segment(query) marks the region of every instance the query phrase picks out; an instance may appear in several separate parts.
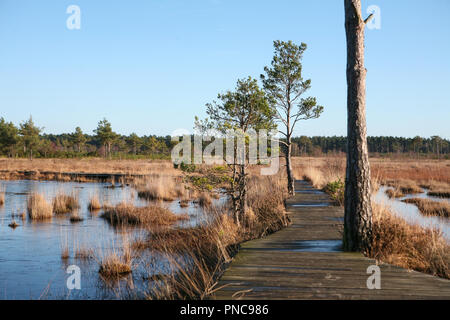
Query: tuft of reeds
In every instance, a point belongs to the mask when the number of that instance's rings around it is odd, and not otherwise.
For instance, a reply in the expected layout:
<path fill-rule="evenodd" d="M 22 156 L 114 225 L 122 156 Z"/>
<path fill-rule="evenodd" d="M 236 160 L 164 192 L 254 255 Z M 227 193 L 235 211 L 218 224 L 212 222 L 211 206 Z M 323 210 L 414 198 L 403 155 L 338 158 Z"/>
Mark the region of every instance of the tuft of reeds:
<path fill-rule="evenodd" d="M 102 206 L 99 200 L 98 195 L 95 195 L 91 197 L 88 205 L 88 210 L 91 211 L 96 211 L 101 209 L 102 207 Z"/>
<path fill-rule="evenodd" d="M 405 220 L 392 214 L 387 207 L 381 205 L 373 204 L 373 224 L 372 228 L 373 236 L 372 247 L 368 255 L 373 258 L 405 268 L 427 273 L 449 279 L 450 277 L 450 246 L 446 241 L 439 229 L 425 228 L 421 226 L 408 224 Z"/>
<path fill-rule="evenodd" d="M 10 224 L 8 224 L 9 227 L 13 229 L 17 228 L 19 225 L 14 219 Z"/>
<path fill-rule="evenodd" d="M 0 189 L 0 206 L 4 205 L 5 201 L 5 192 L 1 187 Z"/>
<path fill-rule="evenodd" d="M 389 181 L 388 180 L 387 185 L 394 187 L 395 189 L 404 194 L 414 194 L 421 193 L 424 191 L 423 190 L 415 181 L 407 179 L 397 179 L 399 180 Z"/>
<path fill-rule="evenodd" d="M 64 246 L 61 251 L 61 258 L 62 260 L 66 260 L 70 258 L 69 250 L 68 246 Z"/>
<path fill-rule="evenodd" d="M 177 215 L 165 208 L 154 205 L 143 207 L 136 207 L 130 203 L 122 202 L 115 206 L 105 206 L 103 215 L 101 216 L 113 225 L 144 225 L 148 227 L 155 226 L 167 226 L 171 225 L 177 221 L 189 219 L 189 215 Z"/>
<path fill-rule="evenodd" d="M 138 193 L 138 197 L 143 198 L 147 200 L 153 200 L 172 201 L 176 198 L 183 198 L 186 192 L 186 191 L 182 183 L 177 183 L 173 177 L 169 176 L 156 176 L 137 186 Z"/>
<path fill-rule="evenodd" d="M 390 198 L 397 198 L 404 197 L 404 195 L 400 190 L 393 188 L 395 189 L 388 189 L 385 191 L 386 195 Z"/>
<path fill-rule="evenodd" d="M 449 217 L 450 213 L 450 204 L 446 202 L 435 201 L 427 199 L 421 198 L 410 198 L 402 200 L 402 202 L 414 204 L 418 207 L 419 211 L 424 215 L 429 216 L 433 215 L 434 216 Z"/>
<path fill-rule="evenodd" d="M 78 197 L 75 195 L 68 195 L 64 193 L 58 193 L 53 200 L 52 204 L 53 206 L 53 212 L 56 214 L 62 214 L 71 212 L 79 207 L 78 201 Z"/>
<path fill-rule="evenodd" d="M 76 211 L 72 212 L 72 213 L 69 219 L 72 223 L 80 222 L 84 220 L 80 215 L 77 209 Z"/>
<path fill-rule="evenodd" d="M 28 197 L 27 204 L 27 208 L 29 217 L 34 220 L 39 220 L 48 219 L 52 217 L 52 205 L 49 203 L 47 201 L 43 195 L 39 193 L 33 193 Z"/>
<path fill-rule="evenodd" d="M 122 249 L 120 253 L 116 250 L 113 250 L 102 258 L 100 263 L 99 274 L 106 279 L 115 279 L 127 275 L 131 273 L 133 268 L 133 260 L 131 248 L 130 244 L 127 238 L 123 236 L 122 243 Z"/>
<path fill-rule="evenodd" d="M 202 207 L 208 207 L 212 205 L 212 200 L 210 195 L 206 192 L 202 192 L 199 197 L 198 200 L 198 204 Z"/>

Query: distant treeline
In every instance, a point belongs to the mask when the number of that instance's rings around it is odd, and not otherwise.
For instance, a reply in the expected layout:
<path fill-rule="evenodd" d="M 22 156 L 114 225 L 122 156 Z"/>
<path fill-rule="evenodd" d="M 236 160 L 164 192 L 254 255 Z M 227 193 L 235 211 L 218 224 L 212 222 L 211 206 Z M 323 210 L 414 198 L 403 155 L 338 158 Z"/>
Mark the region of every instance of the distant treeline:
<path fill-rule="evenodd" d="M 129 158 L 143 158 L 160 159 L 169 158 L 171 150 L 175 143 L 171 141 L 171 137 L 150 135 L 146 136 L 139 136 L 134 133 L 126 136 L 115 133 L 110 123 L 105 119 L 99 122 L 97 127 L 92 134 L 83 133 L 78 126 L 72 133 L 54 134 L 42 134 L 42 128 L 36 126 L 31 118 L 17 126 L 12 123 L 0 118 L 0 155 L 14 157 L 31 157 L 68 158 L 88 156 L 96 157 Z M 450 141 L 436 136 L 428 138 L 376 137 L 368 137 L 368 145 L 369 151 L 372 155 L 397 154 L 413 154 L 417 156 L 422 156 L 442 158 L 448 158 L 450 153 Z M 292 156 L 318 156 L 333 153 L 346 153 L 346 137 L 324 137 L 318 136 L 312 137 L 303 136 L 293 138 Z"/>
<path fill-rule="evenodd" d="M 449 156 L 450 152 L 450 141 L 437 136 L 433 136 L 429 138 L 425 138 L 417 136 L 413 138 L 396 137 L 388 136 L 380 136 L 376 137 L 370 136 L 367 139 L 369 153 L 373 154 L 404 154 L 427 155 L 435 157 L 441 157 L 445 158 Z M 293 152 L 294 156 L 309 155 L 317 155 L 331 153 L 345 153 L 347 148 L 347 138 L 342 136 L 334 136 L 330 137 L 314 136 L 315 137 L 300 136 L 292 139 L 295 144 Z"/>

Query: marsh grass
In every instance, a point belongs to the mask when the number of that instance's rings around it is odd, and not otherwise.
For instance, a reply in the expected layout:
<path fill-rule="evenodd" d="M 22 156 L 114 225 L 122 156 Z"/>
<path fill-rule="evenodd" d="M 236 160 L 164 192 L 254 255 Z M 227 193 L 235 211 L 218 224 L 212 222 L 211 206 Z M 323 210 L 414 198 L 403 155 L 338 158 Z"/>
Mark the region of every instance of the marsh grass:
<path fill-rule="evenodd" d="M 208 207 L 212 205 L 212 199 L 209 193 L 205 192 L 202 192 L 199 196 L 198 200 L 197 200 L 199 205 L 202 207 Z"/>
<path fill-rule="evenodd" d="M 414 194 L 423 193 L 423 189 L 418 185 L 418 183 L 412 180 L 406 179 L 399 179 L 397 180 L 388 180 L 385 184 L 394 188 L 399 192 L 403 194 Z"/>
<path fill-rule="evenodd" d="M 124 235 L 122 238 L 121 250 L 120 251 L 114 248 L 105 254 L 101 259 L 99 263 L 99 273 L 105 280 L 116 279 L 120 278 L 127 275 L 131 273 L 133 269 L 133 260 L 132 249 L 130 245 L 129 239 Z"/>
<path fill-rule="evenodd" d="M 123 202 L 115 206 L 105 206 L 102 216 L 104 218 L 113 225 L 142 225 L 147 227 L 158 226 L 169 226 L 180 220 L 185 220 L 190 219 L 188 215 L 175 214 L 168 209 L 159 206 L 153 205 L 142 207 L 136 207 L 132 204 Z"/>
<path fill-rule="evenodd" d="M 372 248 L 368 255 L 373 258 L 405 268 L 427 273 L 449 279 L 450 277 L 450 245 L 448 244 L 440 231 L 436 229 L 427 228 L 417 225 L 410 225 L 403 219 L 398 217 L 391 213 L 387 207 L 373 203 L 373 237 Z"/>
<path fill-rule="evenodd" d="M 286 197 L 285 184 L 280 174 L 279 176 L 251 176 L 248 182 L 247 215 L 243 224 L 238 226 L 226 209 L 213 207 L 210 210 L 211 219 L 206 223 L 192 228 L 164 229 L 149 234 L 146 242 L 140 239 L 136 246 L 156 251 L 167 257 L 172 267 L 169 273 L 164 277 L 154 282 L 153 287 L 147 294 L 148 299 L 205 299 L 217 290 L 217 280 L 224 270 L 227 264 L 238 250 L 238 244 L 244 241 L 261 237 L 278 230 L 289 224 L 289 218 L 285 211 L 284 204 Z M 185 257 L 181 262 L 174 258 L 179 256 Z"/>
<path fill-rule="evenodd" d="M 52 206 L 45 198 L 42 194 L 38 193 L 33 193 L 28 196 L 27 203 L 27 208 L 30 219 L 37 220 L 41 220 L 48 219 L 52 217 Z"/>
<path fill-rule="evenodd" d="M 4 205 L 5 201 L 5 190 L 3 186 L 0 186 L 0 206 Z"/>
<path fill-rule="evenodd" d="M 89 201 L 88 208 L 89 211 L 97 211 L 101 209 L 102 207 L 101 203 L 100 202 L 99 198 L 97 194 L 91 196 Z"/>
<path fill-rule="evenodd" d="M 138 191 L 138 197 L 143 198 L 147 200 L 153 200 L 172 201 L 178 198 L 184 198 L 187 192 L 183 184 L 175 178 L 171 176 L 163 175 L 157 175 L 148 179 L 141 181 L 136 184 L 136 187 Z"/>
<path fill-rule="evenodd" d="M 423 215 L 430 216 L 434 216 L 449 217 L 450 213 L 450 204 L 446 202 L 435 201 L 427 199 L 421 198 L 408 198 L 401 201 L 407 203 L 415 204 L 419 210 Z"/>
<path fill-rule="evenodd" d="M 78 210 L 76 210 L 72 212 L 69 219 L 72 223 L 80 222 L 84 220 L 81 216 Z"/>
<path fill-rule="evenodd" d="M 386 195 L 390 198 L 398 198 L 406 196 L 399 190 L 394 188 L 392 189 L 386 189 L 385 191 Z"/>
<path fill-rule="evenodd" d="M 56 214 L 62 214 L 71 212 L 79 208 L 78 200 L 78 196 L 77 194 L 73 194 L 69 195 L 62 192 L 59 192 L 55 197 L 53 200 L 52 204 L 53 208 L 53 212 Z"/>

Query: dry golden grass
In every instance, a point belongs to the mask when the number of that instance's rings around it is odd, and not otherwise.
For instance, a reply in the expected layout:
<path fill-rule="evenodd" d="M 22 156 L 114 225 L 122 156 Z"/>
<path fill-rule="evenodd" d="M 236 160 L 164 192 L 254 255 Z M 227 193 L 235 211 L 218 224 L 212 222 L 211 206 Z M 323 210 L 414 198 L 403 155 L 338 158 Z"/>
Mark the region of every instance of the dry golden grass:
<path fill-rule="evenodd" d="M 202 207 L 208 207 L 212 205 L 212 200 L 210 194 L 206 192 L 202 192 L 199 196 L 198 200 L 197 200 L 199 205 Z"/>
<path fill-rule="evenodd" d="M 76 210 L 74 211 L 73 211 L 69 218 L 70 222 L 74 223 L 76 222 L 80 222 L 84 220 L 79 213 L 79 212 L 80 211 Z"/>
<path fill-rule="evenodd" d="M 113 249 L 101 258 L 99 272 L 102 277 L 106 280 L 119 278 L 126 275 L 131 273 L 133 269 L 133 258 L 132 251 L 129 240 L 126 236 L 123 236 L 122 241 L 122 248 L 120 252 L 117 250 Z"/>
<path fill-rule="evenodd" d="M 110 160 L 98 158 L 68 159 L 34 159 L 31 161 L 28 159 L 22 159 L 0 158 L 0 167 L 5 172 L 27 171 L 48 172 L 55 172 L 90 173 L 131 174 L 151 174 L 156 172 L 161 174 L 172 175 L 180 175 L 179 171 L 173 168 L 173 164 L 168 160 Z"/>
<path fill-rule="evenodd" d="M 78 195 L 74 194 L 70 195 L 64 194 L 66 193 L 59 192 L 55 197 L 53 200 L 52 204 L 53 208 L 53 212 L 56 214 L 61 214 L 71 212 L 76 209 L 79 208 L 78 199 Z"/>
<path fill-rule="evenodd" d="M 423 215 L 430 216 L 434 216 L 449 217 L 450 211 L 450 204 L 446 202 L 440 202 L 422 198 L 409 198 L 401 201 L 408 203 L 415 204 Z"/>
<path fill-rule="evenodd" d="M 91 197 L 88 206 L 88 210 L 91 211 L 96 211 L 101 209 L 102 207 L 102 206 L 98 197 L 98 195 L 94 195 L 92 196 Z"/>
<path fill-rule="evenodd" d="M 404 220 L 392 214 L 389 209 L 381 205 L 373 204 L 373 240 L 371 252 L 368 253 L 370 257 L 405 268 L 427 273 L 445 278 L 450 278 L 450 246 L 440 232 L 441 231 L 426 228 L 416 225 L 410 225 Z"/>
<path fill-rule="evenodd" d="M 313 186 L 319 189 L 323 189 L 328 183 L 340 180 L 345 181 L 345 158 L 338 157 L 328 158 L 293 158 L 293 169 L 296 179 L 303 179 L 311 182 Z"/>
<path fill-rule="evenodd" d="M 388 189 L 385 191 L 386 195 L 388 195 L 389 198 L 398 198 L 406 196 L 401 192 L 401 191 L 394 188 L 395 189 Z"/>
<path fill-rule="evenodd" d="M 217 280 L 224 268 L 224 263 L 229 261 L 237 250 L 237 246 L 240 242 L 260 237 L 280 229 L 288 224 L 289 220 L 283 204 L 286 197 L 286 186 L 281 174 L 277 176 L 251 176 L 248 183 L 248 215 L 245 222 L 239 227 L 228 212 L 221 210 L 211 210 L 212 218 L 208 223 L 193 228 L 181 229 L 164 229 L 150 234 L 147 241 L 138 240 L 136 244 L 140 249 L 147 248 L 161 252 L 170 262 L 172 269 L 166 276 L 155 283 L 155 287 L 146 295 L 148 299 L 202 299 L 206 298 L 217 289 Z M 188 263 L 183 264 L 172 258 L 177 255 L 187 257 Z"/>
<path fill-rule="evenodd" d="M 432 190 L 439 190 L 450 191 L 450 160 L 420 160 L 398 159 L 370 158 L 372 182 L 373 188 L 376 189 L 376 184 L 393 185 L 398 184 L 403 186 L 406 192 L 410 186 L 410 192 L 423 192 L 420 188 L 426 188 Z M 321 188 L 329 182 L 335 181 L 339 179 L 345 181 L 345 157 L 340 157 L 331 156 L 329 157 L 295 157 L 292 161 L 296 179 L 303 179 L 305 175 L 306 178 L 311 180 L 317 188 Z"/>
<path fill-rule="evenodd" d="M 138 192 L 138 196 L 145 199 L 150 200 L 155 200 L 172 201 L 178 198 L 184 198 L 187 192 L 184 187 L 182 183 L 180 178 L 176 179 L 172 176 L 162 175 L 155 175 L 151 177 L 140 181 L 136 185 Z"/>
<path fill-rule="evenodd" d="M 427 183 L 434 182 L 440 182 L 448 184 L 450 180 L 450 160 L 433 160 L 429 159 L 425 160 L 405 159 L 392 159 L 370 158 L 372 176 L 379 176 L 382 181 L 393 180 L 407 179 L 415 181 L 419 183 L 423 182 Z"/>
<path fill-rule="evenodd" d="M 414 194 L 421 193 L 425 192 L 423 190 L 415 181 L 407 179 L 398 179 L 396 180 L 389 180 L 385 181 L 385 184 L 392 187 L 398 192 L 404 194 Z"/>
<path fill-rule="evenodd" d="M 27 208 L 29 217 L 34 220 L 39 220 L 48 219 L 52 217 L 52 205 L 48 202 L 47 201 L 43 195 L 38 193 L 33 193 L 28 197 L 27 204 Z"/>
<path fill-rule="evenodd" d="M 115 206 L 105 206 L 103 215 L 101 216 L 113 225 L 143 225 L 147 227 L 158 226 L 169 226 L 178 221 L 189 219 L 189 216 L 185 215 L 178 215 L 165 208 L 153 205 L 144 207 L 136 207 L 129 203 L 123 202 Z"/>
<path fill-rule="evenodd" d="M 131 259 L 129 259 L 123 255 L 120 255 L 114 252 L 104 257 L 100 265 L 99 273 L 106 278 L 114 278 L 122 276 L 128 274 L 132 272 L 132 268 Z"/>

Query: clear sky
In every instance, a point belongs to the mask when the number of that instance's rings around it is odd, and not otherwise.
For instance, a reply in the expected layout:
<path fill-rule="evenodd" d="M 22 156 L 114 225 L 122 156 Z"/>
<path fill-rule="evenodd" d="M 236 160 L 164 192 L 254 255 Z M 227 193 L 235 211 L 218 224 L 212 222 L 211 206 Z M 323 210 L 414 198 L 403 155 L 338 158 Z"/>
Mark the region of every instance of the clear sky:
<path fill-rule="evenodd" d="M 308 47 L 303 60 L 304 76 L 313 80 L 310 93 L 326 108 L 321 118 L 297 124 L 296 135 L 346 135 L 346 51 L 343 0 L 271 0 L 148 0 L 144 1 L 58 0 L 0 0 L 0 115 L 17 124 L 32 115 L 38 125 L 45 127 L 47 133 L 72 132 L 77 125 L 90 134 L 101 118 L 106 117 L 118 133 L 167 135 L 180 128 L 192 130 L 194 115 L 205 117 L 205 104 L 215 99 L 218 93 L 233 88 L 237 79 L 248 76 L 258 77 L 273 55 L 273 39 L 307 43 Z M 381 29 L 366 30 L 367 116 L 369 135 L 424 136 L 438 135 L 450 139 L 450 0 L 421 1 L 405 0 L 363 0 L 363 16 L 367 16 L 366 7 L 376 4 L 381 10 Z M 81 8 L 81 30 L 70 30 L 66 27 L 67 7 L 73 3 Z"/>

